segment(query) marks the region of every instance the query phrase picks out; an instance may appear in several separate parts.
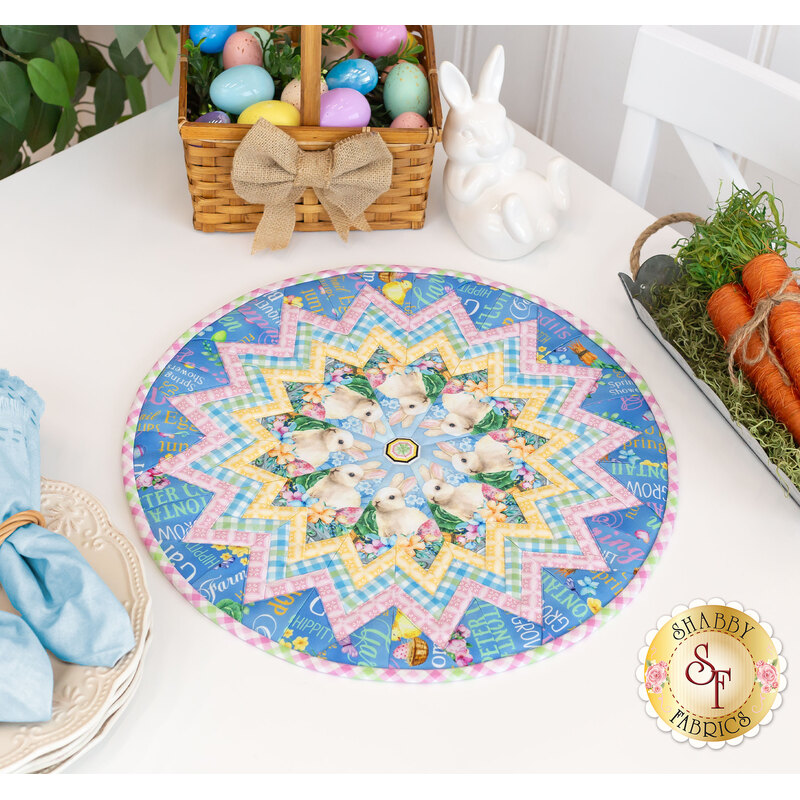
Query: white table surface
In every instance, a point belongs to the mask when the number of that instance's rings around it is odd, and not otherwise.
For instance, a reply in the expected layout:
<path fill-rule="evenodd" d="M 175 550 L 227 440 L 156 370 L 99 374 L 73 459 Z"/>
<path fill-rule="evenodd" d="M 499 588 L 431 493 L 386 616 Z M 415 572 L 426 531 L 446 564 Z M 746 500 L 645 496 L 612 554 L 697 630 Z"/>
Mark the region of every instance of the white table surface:
<path fill-rule="evenodd" d="M 287 251 L 249 256 L 250 236 L 194 232 L 174 103 L 167 103 L 0 183 L 0 363 L 35 387 L 47 403 L 42 426 L 42 474 L 77 484 L 99 497 L 116 525 L 140 546 L 153 602 L 153 640 L 139 692 L 108 737 L 70 768 L 69 772 L 296 771 L 779 771 L 795 769 L 800 717 L 792 688 L 793 654 L 800 635 L 797 572 L 800 561 L 800 511 L 634 316 L 616 274 L 627 267 L 631 242 L 653 218 L 576 165 L 571 172 L 572 205 L 556 238 L 517 262 L 491 262 L 472 253 L 457 239 L 443 208 L 441 182 L 444 153 L 437 152 L 426 226 L 420 231 L 353 233 L 347 245 L 333 233 L 296 233 Z M 211 623 L 185 601 L 150 560 L 137 537 L 121 485 L 120 448 L 126 414 L 143 376 L 177 336 L 206 314 L 251 289 L 311 271 L 362 263 L 395 263 L 467 270 L 534 292 L 575 313 L 614 342 L 642 373 L 665 413 L 677 442 L 681 488 L 677 525 L 665 555 L 639 596 L 612 621 L 581 643 L 541 663 L 497 676 L 444 685 L 414 686 L 347 680 L 310 672 L 258 651 Z M 772 724 L 739 747 L 713 752 L 675 743 L 645 714 L 634 673 L 646 632 L 677 604 L 715 596 L 741 601 L 771 622 L 789 660 L 789 688 Z M 540 172 L 554 151 L 522 130 L 517 140 Z M 675 231 L 661 231 L 644 253 L 666 252 L 676 239 Z"/>

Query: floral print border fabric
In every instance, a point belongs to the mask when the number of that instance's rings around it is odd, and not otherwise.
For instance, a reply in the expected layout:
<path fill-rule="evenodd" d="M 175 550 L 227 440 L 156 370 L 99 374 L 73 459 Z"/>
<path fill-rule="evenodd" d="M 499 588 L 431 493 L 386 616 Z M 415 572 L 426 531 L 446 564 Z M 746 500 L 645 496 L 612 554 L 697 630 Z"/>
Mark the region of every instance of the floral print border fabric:
<path fill-rule="evenodd" d="M 664 419 L 642 381 L 613 347 L 579 321 L 534 297 L 470 276 L 429 269 L 419 271 L 393 266 L 334 271 L 285 282 L 241 297 L 192 328 L 168 351 L 145 380 L 130 414 L 123 455 L 126 489 L 136 522 L 155 560 L 191 603 L 242 639 L 302 665 L 342 675 L 420 682 L 491 673 L 537 660 L 578 640 L 611 616 L 636 592 L 663 548 L 674 517 L 677 490 L 674 447 Z"/>

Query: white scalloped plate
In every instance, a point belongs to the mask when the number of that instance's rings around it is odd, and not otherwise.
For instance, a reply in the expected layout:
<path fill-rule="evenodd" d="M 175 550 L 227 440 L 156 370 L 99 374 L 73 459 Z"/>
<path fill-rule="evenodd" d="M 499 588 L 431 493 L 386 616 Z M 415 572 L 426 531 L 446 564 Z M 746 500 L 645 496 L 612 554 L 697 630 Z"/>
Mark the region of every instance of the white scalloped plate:
<path fill-rule="evenodd" d="M 125 687 L 107 710 L 107 717 L 100 722 L 97 726 L 68 745 L 27 763 L 18 771 L 25 774 L 58 772 L 87 752 L 106 736 L 130 702 L 139 686 L 143 670 L 142 661 Z M 150 636 L 148 631 L 144 653 L 149 648 Z"/>
<path fill-rule="evenodd" d="M 112 526 L 105 511 L 96 499 L 86 492 L 67 483 L 42 479 L 41 509 L 50 529 L 66 537 L 75 545 L 123 604 L 130 615 L 137 645 L 112 668 L 83 666 L 65 663 L 51 656 L 54 673 L 53 717 L 48 722 L 22 725 L 0 722 L 0 772 L 19 771 L 27 763 L 66 746 L 96 728 L 108 717 L 111 706 L 119 698 L 141 662 L 150 623 L 150 597 L 146 587 L 141 559 L 129 539 Z M 0 588 L 0 609 L 13 611 L 4 592 Z"/>

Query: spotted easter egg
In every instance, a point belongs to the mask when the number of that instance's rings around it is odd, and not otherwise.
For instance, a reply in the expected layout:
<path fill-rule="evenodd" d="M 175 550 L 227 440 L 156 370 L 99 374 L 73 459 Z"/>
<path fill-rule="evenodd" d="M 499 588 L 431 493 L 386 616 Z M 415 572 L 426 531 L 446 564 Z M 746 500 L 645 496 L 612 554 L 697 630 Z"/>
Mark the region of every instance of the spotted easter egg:
<path fill-rule="evenodd" d="M 282 92 L 280 97 L 281 101 L 291 104 L 299 111 L 301 106 L 301 82 L 299 78 L 287 83 Z M 320 94 L 327 92 L 329 88 L 325 79 L 320 77 Z"/>
<path fill-rule="evenodd" d="M 407 28 L 403 25 L 355 25 L 352 29 L 351 38 L 360 49 L 367 55 L 376 58 L 396 53 L 400 47 L 407 39 Z"/>
<path fill-rule="evenodd" d="M 224 69 L 247 64 L 263 67 L 263 49 L 261 44 L 255 36 L 244 31 L 240 31 L 231 35 L 225 43 L 222 53 L 222 60 Z"/>
<path fill-rule="evenodd" d="M 320 97 L 320 127 L 363 127 L 368 125 L 371 117 L 371 109 L 368 100 L 359 92 L 354 89 L 346 88 L 339 88 L 330 90 Z"/>
<path fill-rule="evenodd" d="M 401 113 L 395 117 L 391 123 L 390 127 L 395 128 L 428 128 L 429 124 L 426 118 L 415 112 L 411 111 Z"/>
<path fill-rule="evenodd" d="M 296 126 L 300 124 L 300 113 L 296 108 L 288 103 L 277 100 L 268 100 L 256 103 L 248 107 L 239 115 L 238 122 L 242 124 L 254 124 L 258 119 L 262 118 L 277 126 Z"/>
<path fill-rule="evenodd" d="M 200 51 L 204 53 L 218 53 L 222 51 L 227 40 L 230 36 L 236 32 L 236 25 L 191 25 L 189 29 L 189 37 L 194 44 L 199 44 Z"/>
<path fill-rule="evenodd" d="M 210 97 L 213 104 L 218 108 L 232 114 L 241 114 L 247 107 L 264 100 L 271 100 L 274 95 L 274 83 L 270 75 L 261 67 L 254 65 L 239 65 L 226 70 L 219 74 L 212 82 L 210 88 Z"/>
<path fill-rule="evenodd" d="M 255 36 L 259 41 L 263 47 L 271 40 L 271 33 L 264 28 L 256 26 L 257 27 L 250 27 L 245 29 L 245 32 Z"/>
<path fill-rule="evenodd" d="M 397 64 L 387 76 L 384 91 L 384 104 L 392 120 L 402 113 L 410 111 L 426 117 L 430 108 L 430 92 L 426 76 L 412 63 L 402 62 Z"/>
<path fill-rule="evenodd" d="M 380 74 L 380 82 L 384 83 L 390 72 L 396 67 L 398 63 L 412 63 L 401 60 L 397 62 L 386 67 Z M 424 68 L 419 64 L 413 65 L 424 75 L 426 74 Z"/>
<path fill-rule="evenodd" d="M 349 88 L 354 89 L 365 95 L 372 91 L 376 87 L 378 80 L 378 74 L 374 63 L 366 59 L 347 59 L 332 67 L 326 77 L 326 82 L 331 89 L 340 88 Z"/>

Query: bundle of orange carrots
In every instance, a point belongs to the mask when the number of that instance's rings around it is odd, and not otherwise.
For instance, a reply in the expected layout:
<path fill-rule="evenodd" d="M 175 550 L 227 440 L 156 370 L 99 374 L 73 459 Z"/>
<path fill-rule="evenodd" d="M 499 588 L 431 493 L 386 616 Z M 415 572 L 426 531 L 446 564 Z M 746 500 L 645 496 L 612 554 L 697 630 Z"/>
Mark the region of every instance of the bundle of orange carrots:
<path fill-rule="evenodd" d="M 771 300 L 776 296 L 800 295 L 800 290 L 785 259 L 787 244 L 796 244 L 788 239 L 775 196 L 765 191 L 755 194 L 734 187 L 734 194 L 709 220 L 696 226 L 694 234 L 683 241 L 678 256 L 685 270 L 697 284 L 711 291 L 706 307 L 711 321 L 729 349 L 734 343 L 739 345 L 731 355 L 750 381 L 771 413 L 789 429 L 796 443 L 800 446 L 800 302 Z M 767 324 L 760 329 L 748 331 L 759 303 L 766 300 L 768 304 L 765 309 Z M 748 335 L 742 340 L 742 325 Z"/>

